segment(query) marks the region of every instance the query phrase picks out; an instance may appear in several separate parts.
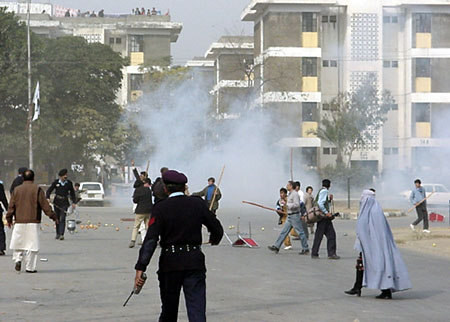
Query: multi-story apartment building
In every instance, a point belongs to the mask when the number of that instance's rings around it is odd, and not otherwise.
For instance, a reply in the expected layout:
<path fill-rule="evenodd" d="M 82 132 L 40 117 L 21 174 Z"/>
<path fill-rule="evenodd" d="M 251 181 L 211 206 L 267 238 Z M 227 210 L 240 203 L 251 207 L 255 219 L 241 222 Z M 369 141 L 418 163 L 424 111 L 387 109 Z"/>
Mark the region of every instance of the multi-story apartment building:
<path fill-rule="evenodd" d="M 223 36 L 216 42 L 212 43 L 205 55 L 205 60 L 213 62 L 214 70 L 214 85 L 211 92 L 214 96 L 216 113 L 217 119 L 228 119 L 237 117 L 233 110 L 233 105 L 237 102 L 244 102 L 251 97 L 252 93 L 254 72 L 253 71 L 253 36 Z"/>
<path fill-rule="evenodd" d="M 417 168 L 424 164 L 424 160 L 437 150 L 450 152 L 450 131 L 444 126 L 450 115 L 450 84 L 446 70 L 450 67 L 450 35 L 448 31 L 450 20 L 450 0 L 373 0 L 369 1 L 351 0 L 252 0 L 242 13 L 241 20 L 254 22 L 255 87 L 260 86 L 259 100 L 262 105 L 279 110 L 284 117 L 283 124 L 290 125 L 281 141 L 286 146 L 300 149 L 308 165 L 322 166 L 334 163 L 336 150 L 331 144 L 313 136 L 310 130 L 318 127 L 321 119 L 331 113 L 329 101 L 340 92 L 354 91 L 371 75 L 379 90 L 389 90 L 395 100 L 387 115 L 387 121 L 379 131 L 373 131 L 371 143 L 358 149 L 353 155 L 351 161 L 378 171 L 388 168 Z"/>
<path fill-rule="evenodd" d="M 130 57 L 130 65 L 123 70 L 124 77 L 121 91 L 118 95 L 118 103 L 125 106 L 143 94 L 140 87 L 146 67 L 171 65 L 171 43 L 176 42 L 182 28 L 182 23 L 172 22 L 169 15 L 155 15 L 109 14 L 102 17 L 84 17 L 80 16 L 68 17 L 56 16 L 52 13 L 56 10 L 51 4 L 41 4 L 33 3 L 30 24 L 32 31 L 43 37 L 56 38 L 64 36 L 77 36 L 85 38 L 89 42 L 99 42 L 110 46 L 114 51 L 118 52 L 124 57 Z M 18 10 L 20 19 L 25 21 L 26 17 L 24 13 L 25 8 L 22 4 L 15 6 L 11 2 L 0 3 L 0 7 L 8 5 L 11 11 Z"/>

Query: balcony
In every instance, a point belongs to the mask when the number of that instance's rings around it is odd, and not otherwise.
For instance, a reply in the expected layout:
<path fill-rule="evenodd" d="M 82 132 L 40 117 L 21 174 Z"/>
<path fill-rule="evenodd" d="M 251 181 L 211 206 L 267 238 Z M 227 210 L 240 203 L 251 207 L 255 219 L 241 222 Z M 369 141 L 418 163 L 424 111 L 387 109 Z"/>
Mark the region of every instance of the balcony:
<path fill-rule="evenodd" d="M 131 91 L 131 93 L 130 98 L 131 102 L 135 102 L 137 100 L 143 95 L 143 91 L 139 90 L 135 90 Z"/>
<path fill-rule="evenodd" d="M 318 77 L 306 76 L 308 77 L 302 77 L 302 92 L 318 92 Z"/>
<path fill-rule="evenodd" d="M 131 66 L 139 66 L 143 64 L 144 62 L 144 53 L 142 52 L 131 52 L 130 55 L 130 62 Z"/>
<path fill-rule="evenodd" d="M 431 138 L 431 123 L 429 122 L 416 122 L 416 133 L 415 137 L 418 138 Z"/>
<path fill-rule="evenodd" d="M 302 122 L 302 137 L 305 138 L 317 138 L 317 136 L 310 132 L 314 132 L 317 131 L 318 127 L 318 122 L 304 121 L 306 122 Z"/>
<path fill-rule="evenodd" d="M 416 77 L 415 82 L 415 92 L 430 93 L 431 91 L 431 77 Z"/>

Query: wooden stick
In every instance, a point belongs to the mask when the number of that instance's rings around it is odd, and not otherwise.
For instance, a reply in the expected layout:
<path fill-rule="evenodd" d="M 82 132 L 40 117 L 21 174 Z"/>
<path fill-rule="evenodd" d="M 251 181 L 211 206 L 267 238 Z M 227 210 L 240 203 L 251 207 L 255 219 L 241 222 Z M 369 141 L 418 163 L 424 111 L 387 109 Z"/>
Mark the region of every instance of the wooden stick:
<path fill-rule="evenodd" d="M 277 212 L 277 214 L 279 210 L 278 210 L 274 208 L 269 207 L 255 203 L 247 201 L 242 201 L 242 203 L 247 204 L 258 207 L 264 209 Z M 283 212 L 283 213 L 287 215 L 287 213 Z"/>
<path fill-rule="evenodd" d="M 291 181 L 293 181 L 293 148 L 291 148 L 290 151 L 290 171 Z"/>
<path fill-rule="evenodd" d="M 224 165 L 221 172 L 218 182 L 218 183 L 215 188 L 209 209 L 211 212 L 217 193 L 217 191 L 221 183 L 223 176 L 225 168 L 225 165 Z"/>
<path fill-rule="evenodd" d="M 415 209 L 415 208 L 421 204 L 429 198 L 436 192 L 434 191 L 430 193 L 430 195 L 423 199 L 418 203 L 409 209 L 407 212 L 408 213 Z"/>
<path fill-rule="evenodd" d="M 149 164 L 150 166 L 150 160 L 147 161 L 146 174 L 148 178 Z"/>

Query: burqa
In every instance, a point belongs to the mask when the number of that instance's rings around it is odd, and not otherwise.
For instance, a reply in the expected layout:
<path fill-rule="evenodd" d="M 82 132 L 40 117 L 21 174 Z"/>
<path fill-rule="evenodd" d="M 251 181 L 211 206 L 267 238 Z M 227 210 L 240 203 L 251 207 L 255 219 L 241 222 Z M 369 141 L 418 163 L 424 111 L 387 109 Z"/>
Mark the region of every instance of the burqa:
<path fill-rule="evenodd" d="M 382 208 L 376 200 L 374 192 L 365 189 L 360 202 L 360 211 L 357 222 L 357 239 L 354 248 L 362 253 L 364 267 L 363 286 L 372 289 L 389 289 L 393 292 L 408 289 L 412 287 L 406 266 L 396 245 L 389 225 L 384 215 Z"/>

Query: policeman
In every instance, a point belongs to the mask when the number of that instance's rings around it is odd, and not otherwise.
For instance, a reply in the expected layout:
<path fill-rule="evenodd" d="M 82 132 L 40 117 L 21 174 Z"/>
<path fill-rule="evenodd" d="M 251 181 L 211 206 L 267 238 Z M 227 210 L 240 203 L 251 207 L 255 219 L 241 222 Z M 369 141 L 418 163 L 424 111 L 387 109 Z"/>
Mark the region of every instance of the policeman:
<path fill-rule="evenodd" d="M 198 197 L 184 195 L 187 177 L 183 174 L 173 170 L 167 170 L 162 176 L 165 189 L 169 197 L 159 202 L 154 206 L 146 237 L 139 253 L 139 257 L 136 266 L 135 286 L 143 286 L 146 281 L 141 278 L 151 259 L 159 241 L 161 248 L 158 276 L 160 287 L 160 293 L 162 305 L 162 310 L 159 321 L 164 322 L 177 321 L 180 291 L 182 287 L 184 292 L 189 322 L 206 322 L 206 274 L 205 257 L 201 250 L 202 238 L 202 225 L 206 226 L 210 233 L 210 244 L 218 245 L 223 235 L 223 229 L 221 224 L 214 214 L 210 212 L 202 199 Z"/>
<path fill-rule="evenodd" d="M 64 240 L 64 236 L 66 221 L 66 216 L 69 205 L 69 194 L 73 204 L 72 203 L 73 210 L 76 206 L 76 198 L 75 191 L 73 185 L 71 181 L 67 179 L 67 169 L 63 169 L 58 172 L 59 179 L 56 179 L 48 189 L 46 192 L 46 197 L 49 201 L 51 193 L 55 190 L 55 197 L 53 201 L 54 207 L 54 211 L 56 214 L 59 222 L 56 226 L 56 235 L 55 239 Z"/>
<path fill-rule="evenodd" d="M 8 209 L 8 203 L 5 192 L 3 183 L 4 182 L 0 181 L 0 256 L 1 256 L 5 255 L 6 245 L 6 240 L 4 227 L 3 218 L 3 209 L 7 211 Z M 3 203 L 3 207 L 2 209 L 2 205 Z"/>
<path fill-rule="evenodd" d="M 16 187 L 20 185 L 24 182 L 23 176 L 24 172 L 28 169 L 25 167 L 20 167 L 18 170 L 18 174 L 16 178 L 13 181 L 10 188 L 10 194 L 11 196 L 13 192 Z"/>

